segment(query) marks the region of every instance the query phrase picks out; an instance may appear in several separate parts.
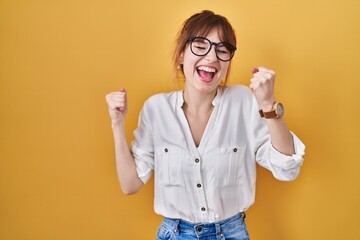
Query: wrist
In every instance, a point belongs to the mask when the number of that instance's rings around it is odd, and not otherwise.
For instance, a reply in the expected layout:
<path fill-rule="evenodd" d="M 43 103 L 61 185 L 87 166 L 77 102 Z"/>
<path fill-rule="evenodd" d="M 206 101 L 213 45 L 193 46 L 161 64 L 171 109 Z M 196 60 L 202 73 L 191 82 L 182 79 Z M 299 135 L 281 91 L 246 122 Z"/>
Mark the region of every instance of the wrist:
<path fill-rule="evenodd" d="M 281 118 L 284 114 L 284 108 L 281 102 L 275 102 L 272 107 L 270 111 L 265 111 L 262 109 L 259 110 L 259 113 L 262 118 L 270 119 L 275 118 Z"/>
<path fill-rule="evenodd" d="M 264 102 L 259 105 L 260 109 L 264 112 L 270 112 L 273 108 L 275 102 L 276 102 L 274 99 L 273 101 L 265 102 Z"/>
<path fill-rule="evenodd" d="M 118 129 L 124 129 L 124 121 L 118 120 L 114 121 L 112 121 L 111 124 L 113 130 Z"/>

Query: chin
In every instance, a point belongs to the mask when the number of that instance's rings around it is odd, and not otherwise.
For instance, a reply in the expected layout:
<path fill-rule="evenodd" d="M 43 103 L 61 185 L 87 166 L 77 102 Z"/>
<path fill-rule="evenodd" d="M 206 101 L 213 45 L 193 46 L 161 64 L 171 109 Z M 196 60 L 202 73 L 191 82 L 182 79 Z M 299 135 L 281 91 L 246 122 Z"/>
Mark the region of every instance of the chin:
<path fill-rule="evenodd" d="M 197 88 L 199 92 L 206 93 L 210 93 L 217 90 L 218 85 L 219 87 L 219 82 L 213 81 L 211 82 L 204 83 L 202 82 L 199 84 L 198 84 Z"/>

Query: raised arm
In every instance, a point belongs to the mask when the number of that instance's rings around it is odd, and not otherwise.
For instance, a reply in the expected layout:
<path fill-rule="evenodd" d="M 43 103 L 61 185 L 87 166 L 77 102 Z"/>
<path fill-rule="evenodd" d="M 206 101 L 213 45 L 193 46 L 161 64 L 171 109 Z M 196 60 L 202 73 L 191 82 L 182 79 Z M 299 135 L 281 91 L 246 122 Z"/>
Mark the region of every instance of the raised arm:
<path fill-rule="evenodd" d="M 259 108 L 264 112 L 270 112 L 272 109 L 275 102 L 274 91 L 275 72 L 271 70 L 267 69 L 263 67 L 259 67 L 252 70 L 253 76 L 251 80 L 250 88 L 252 89 L 258 104 Z M 266 119 L 266 123 L 267 123 L 273 147 L 282 153 L 289 156 L 295 153 L 293 138 L 283 118 L 273 118 L 269 119 Z"/>
<path fill-rule="evenodd" d="M 134 158 L 131 152 L 127 143 L 125 131 L 125 121 L 126 115 L 128 108 L 127 97 L 125 89 L 122 89 L 118 92 L 113 92 L 106 95 L 106 101 L 109 108 L 109 112 L 112 124 L 112 128 L 114 137 L 115 151 L 115 155 L 116 167 L 118 179 L 120 183 L 122 191 L 127 195 L 133 194 L 139 191 L 143 184 L 137 174 Z"/>

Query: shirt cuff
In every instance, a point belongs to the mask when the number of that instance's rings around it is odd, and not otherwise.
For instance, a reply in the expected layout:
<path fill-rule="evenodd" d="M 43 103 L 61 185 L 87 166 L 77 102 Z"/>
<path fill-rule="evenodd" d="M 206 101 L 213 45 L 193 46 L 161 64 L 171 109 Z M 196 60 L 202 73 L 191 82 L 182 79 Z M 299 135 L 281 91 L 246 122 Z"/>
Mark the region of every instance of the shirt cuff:
<path fill-rule="evenodd" d="M 270 154 L 270 160 L 271 164 L 285 170 L 295 168 L 301 166 L 303 163 L 303 156 L 305 153 L 305 146 L 301 141 L 295 134 L 291 132 L 293 139 L 295 151 L 295 153 L 290 156 L 284 154 L 280 152 L 271 145 Z"/>
<path fill-rule="evenodd" d="M 144 184 L 146 184 L 150 179 L 152 175 L 152 170 L 150 170 L 147 172 L 141 175 L 139 175 L 139 171 L 137 168 L 138 174 L 138 176 L 143 183 Z"/>
<path fill-rule="evenodd" d="M 132 152 L 134 157 L 136 168 L 137 174 L 140 179 L 144 184 L 148 182 L 152 175 L 152 171 L 153 169 L 152 165 L 148 159 L 148 161 L 144 160 L 151 157 L 147 157 L 148 153 L 144 151 L 139 148 L 137 148 L 133 143 L 132 148 Z"/>

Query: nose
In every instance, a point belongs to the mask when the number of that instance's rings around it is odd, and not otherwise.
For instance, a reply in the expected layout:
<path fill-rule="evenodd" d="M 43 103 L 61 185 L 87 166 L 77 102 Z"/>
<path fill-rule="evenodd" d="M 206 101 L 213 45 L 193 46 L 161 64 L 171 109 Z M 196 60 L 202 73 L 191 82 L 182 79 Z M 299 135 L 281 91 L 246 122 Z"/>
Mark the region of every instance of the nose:
<path fill-rule="evenodd" d="M 206 56 L 205 59 L 211 62 L 213 62 L 217 61 L 216 48 L 216 46 L 215 45 L 211 45 L 211 49 L 210 50 Z"/>

